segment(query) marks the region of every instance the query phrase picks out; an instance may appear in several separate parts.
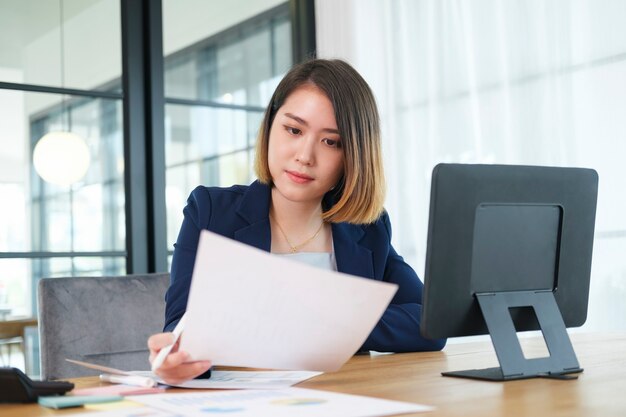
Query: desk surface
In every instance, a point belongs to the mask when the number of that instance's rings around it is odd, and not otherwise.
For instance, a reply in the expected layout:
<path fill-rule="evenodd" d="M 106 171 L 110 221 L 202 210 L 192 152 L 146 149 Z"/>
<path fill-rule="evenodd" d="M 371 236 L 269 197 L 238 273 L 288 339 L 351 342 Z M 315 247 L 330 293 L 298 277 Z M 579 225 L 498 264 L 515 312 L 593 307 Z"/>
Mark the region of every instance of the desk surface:
<path fill-rule="evenodd" d="M 23 336 L 25 326 L 26 327 L 33 326 L 37 326 L 37 319 L 33 318 L 19 318 L 21 319 L 0 320 L 0 339 L 11 338 L 21 336 Z"/>
<path fill-rule="evenodd" d="M 448 345 L 443 352 L 434 352 L 371 356 L 355 356 L 338 372 L 325 374 L 298 385 L 304 388 L 318 389 L 433 405 L 438 408 L 433 412 L 418 414 L 414 416 L 511 416 L 552 416 L 626 416 L 626 334 L 573 334 L 572 339 L 580 364 L 585 370 L 577 380 L 569 381 L 542 379 L 530 379 L 500 383 L 445 377 L 440 376 L 439 372 L 497 366 L 495 354 L 489 342 L 477 342 Z M 35 404 L 22 405 L 0 405 L 0 416 L 5 417 L 27 417 L 71 414 L 78 411 L 66 410 L 61 412 L 42 408 Z M 521 339 L 526 355 L 533 355 L 541 351 L 542 346 L 538 339 Z M 81 387 L 99 385 L 95 378 L 81 378 L 74 381 Z"/>

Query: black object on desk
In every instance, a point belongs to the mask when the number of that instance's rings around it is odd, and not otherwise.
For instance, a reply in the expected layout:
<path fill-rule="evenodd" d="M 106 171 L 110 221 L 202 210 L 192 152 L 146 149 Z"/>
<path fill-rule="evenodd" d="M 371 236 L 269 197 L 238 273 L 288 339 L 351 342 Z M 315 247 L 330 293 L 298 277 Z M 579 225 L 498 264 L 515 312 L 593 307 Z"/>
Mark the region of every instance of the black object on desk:
<path fill-rule="evenodd" d="M 62 395 L 74 388 L 74 384 L 66 381 L 33 381 L 18 368 L 2 367 L 0 370 L 0 403 L 22 403 L 35 402 L 39 396 L 55 395 L 56 394 Z"/>
<path fill-rule="evenodd" d="M 438 338 L 490 334 L 500 366 L 494 369 L 443 372 L 448 376 L 500 381 L 535 377 L 571 379 L 568 374 L 582 372 L 565 327 L 582 326 L 587 315 L 598 184 L 598 175 L 593 169 L 537 166 L 440 164 L 433 169 L 421 328 L 422 335 L 428 338 Z M 537 358 L 525 358 L 517 333 L 529 330 L 541 330 L 549 356 Z"/>

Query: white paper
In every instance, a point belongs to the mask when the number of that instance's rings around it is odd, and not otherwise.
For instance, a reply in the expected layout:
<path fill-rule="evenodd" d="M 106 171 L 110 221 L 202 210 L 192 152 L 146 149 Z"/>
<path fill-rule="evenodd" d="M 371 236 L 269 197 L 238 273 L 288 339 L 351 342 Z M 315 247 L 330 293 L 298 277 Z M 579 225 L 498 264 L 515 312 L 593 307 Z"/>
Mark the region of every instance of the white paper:
<path fill-rule="evenodd" d="M 151 377 L 161 384 L 175 387 L 197 389 L 283 389 L 322 374 L 322 372 L 298 371 L 228 371 L 212 370 L 210 379 L 197 379 L 191 380 L 178 384 L 168 384 L 150 371 L 134 371 L 133 374 Z"/>
<path fill-rule="evenodd" d="M 70 414 L 73 417 L 182 417 L 179 413 L 161 410 L 141 405 L 132 405 L 132 406 L 110 409 L 112 410 L 100 411 L 90 407 L 86 407 L 90 411 Z"/>
<path fill-rule="evenodd" d="M 181 338 L 180 349 L 188 352 L 193 360 L 210 360 L 216 365 L 237 366 L 289 370 L 336 371 L 359 349 L 382 315 L 397 290 L 397 285 L 325 270 L 282 258 L 206 231 L 202 231 L 199 243 L 187 307 L 187 320 Z"/>
<path fill-rule="evenodd" d="M 203 389 L 284 389 L 323 373 L 319 372 L 297 371 L 264 371 L 260 372 L 246 371 L 212 371 L 210 379 L 196 379 L 172 386 L 184 388 Z"/>
<path fill-rule="evenodd" d="M 370 417 L 429 411 L 435 409 L 430 406 L 351 395 L 299 388 L 289 388 L 282 390 L 220 391 L 216 392 L 174 394 L 173 393 L 126 397 L 132 401 L 144 404 L 152 408 L 178 413 L 187 417 L 214 415 L 221 414 L 242 417 L 270 416 L 275 417 Z"/>

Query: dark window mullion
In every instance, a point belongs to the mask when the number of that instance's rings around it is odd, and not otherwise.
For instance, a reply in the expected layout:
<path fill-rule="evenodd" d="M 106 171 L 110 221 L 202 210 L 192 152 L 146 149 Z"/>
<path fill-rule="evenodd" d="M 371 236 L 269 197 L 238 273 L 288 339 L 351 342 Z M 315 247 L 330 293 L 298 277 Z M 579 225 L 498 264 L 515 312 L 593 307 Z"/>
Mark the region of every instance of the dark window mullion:
<path fill-rule="evenodd" d="M 126 228 L 127 266 L 127 273 L 139 273 L 163 271 L 167 270 L 165 203 L 165 178 L 163 108 L 163 72 L 161 0 L 121 0 L 122 24 L 122 48 L 124 104 L 124 139 Z"/>
<path fill-rule="evenodd" d="M 147 77 L 147 85 L 146 106 L 150 109 L 147 115 L 148 135 L 147 142 L 149 151 L 147 192 L 149 204 L 148 216 L 150 221 L 148 233 L 152 248 L 149 254 L 149 272 L 168 272 L 167 253 L 167 226 L 165 190 L 166 186 L 165 165 L 165 127 L 164 72 L 162 6 L 161 0 L 144 0 L 145 14 L 148 19 L 148 42 L 147 49 L 149 53 L 146 63 L 148 67 L 146 71 Z"/>
<path fill-rule="evenodd" d="M 315 9 L 314 4 L 314 0 L 290 0 L 290 13 L 292 29 L 292 39 L 293 63 L 295 64 L 316 56 Z"/>

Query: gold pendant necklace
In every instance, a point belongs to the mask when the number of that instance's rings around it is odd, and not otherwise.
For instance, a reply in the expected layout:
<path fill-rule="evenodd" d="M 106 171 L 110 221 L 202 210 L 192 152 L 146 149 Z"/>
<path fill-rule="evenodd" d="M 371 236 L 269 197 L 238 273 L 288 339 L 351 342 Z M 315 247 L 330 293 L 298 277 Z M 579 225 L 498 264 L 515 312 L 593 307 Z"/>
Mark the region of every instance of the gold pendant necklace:
<path fill-rule="evenodd" d="M 316 232 L 310 237 L 303 242 L 297 245 L 293 245 L 287 236 L 285 232 L 281 226 L 275 218 L 273 219 L 288 245 L 292 253 L 296 253 L 299 249 L 307 244 L 317 237 L 317 236 L 321 231 L 325 221 L 322 221 Z"/>

